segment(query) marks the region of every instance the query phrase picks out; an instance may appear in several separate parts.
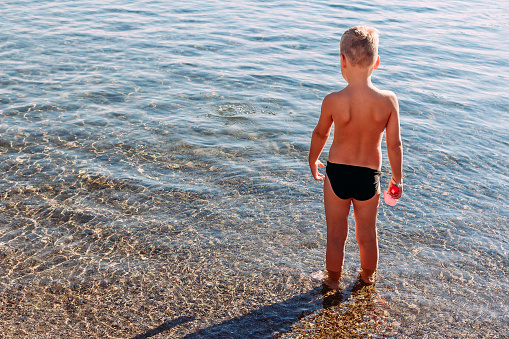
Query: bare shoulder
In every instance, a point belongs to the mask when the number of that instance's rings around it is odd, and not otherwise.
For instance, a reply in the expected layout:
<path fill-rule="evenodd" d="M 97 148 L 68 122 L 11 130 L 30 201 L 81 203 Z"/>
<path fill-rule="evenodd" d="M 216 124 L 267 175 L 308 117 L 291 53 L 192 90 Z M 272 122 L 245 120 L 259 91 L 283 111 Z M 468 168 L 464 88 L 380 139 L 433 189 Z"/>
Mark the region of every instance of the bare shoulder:
<path fill-rule="evenodd" d="M 326 103 L 331 103 L 340 100 L 344 99 L 346 96 L 345 89 L 335 92 L 333 92 L 329 94 L 324 98 L 323 102 Z"/>
<path fill-rule="evenodd" d="M 387 90 L 381 90 L 380 93 L 382 95 L 388 100 L 390 100 L 392 102 L 397 102 L 397 97 L 395 93 L 391 91 Z"/>
<path fill-rule="evenodd" d="M 327 95 L 323 100 L 322 104 L 322 108 L 326 109 L 330 109 L 336 107 L 347 98 L 347 93 L 346 95 L 344 88 L 343 90 L 335 92 L 333 92 Z"/>
<path fill-rule="evenodd" d="M 396 95 L 394 92 L 387 90 L 379 90 L 378 92 L 384 102 L 389 106 L 397 111 L 398 111 L 398 100 Z"/>

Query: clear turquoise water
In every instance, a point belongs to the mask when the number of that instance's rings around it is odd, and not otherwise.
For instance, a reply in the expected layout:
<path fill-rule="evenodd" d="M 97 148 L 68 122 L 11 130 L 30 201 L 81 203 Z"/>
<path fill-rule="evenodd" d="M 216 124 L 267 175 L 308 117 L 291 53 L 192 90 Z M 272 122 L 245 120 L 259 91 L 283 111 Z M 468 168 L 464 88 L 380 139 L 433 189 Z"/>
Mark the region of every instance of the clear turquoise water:
<path fill-rule="evenodd" d="M 400 102 L 405 158 L 405 196 L 394 209 L 382 204 L 379 211 L 380 265 L 375 300 L 384 300 L 384 325 L 376 329 L 378 337 L 509 337 L 508 202 L 509 56 L 509 6 L 501 1 L 354 2 L 342 5 L 321 1 L 306 3 L 294 1 L 109 1 L 25 1 L 0 3 L 0 295 L 0 328 L 6 334 L 48 333 L 72 336 L 270 337 L 288 331 L 323 311 L 318 281 L 312 278 L 324 268 L 325 222 L 321 199 L 322 184 L 314 182 L 307 167 L 307 150 L 323 96 L 346 85 L 337 66 L 340 34 L 349 27 L 364 22 L 381 30 L 380 52 L 382 63 L 372 79 L 378 87 L 396 92 Z M 342 305 L 351 305 L 359 252 L 352 232 L 347 247 Z M 388 162 L 385 157 L 383 184 L 390 178 Z"/>

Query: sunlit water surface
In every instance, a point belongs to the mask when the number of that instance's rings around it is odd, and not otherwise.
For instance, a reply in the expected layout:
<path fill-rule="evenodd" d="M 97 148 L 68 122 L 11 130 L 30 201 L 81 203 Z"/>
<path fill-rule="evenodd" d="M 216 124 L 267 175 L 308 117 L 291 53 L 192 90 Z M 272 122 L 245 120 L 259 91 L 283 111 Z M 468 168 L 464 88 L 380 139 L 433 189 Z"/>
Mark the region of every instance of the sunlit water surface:
<path fill-rule="evenodd" d="M 509 338 L 508 253 L 509 62 L 509 7 L 504 1 L 363 1 L 341 5 L 330 2 L 268 1 L 22 1 L 2 1 L 0 32 L 0 337 L 131 337 L 248 338 L 281 337 Z M 340 33 L 359 22 L 374 25 L 381 31 L 380 52 L 382 63 L 372 79 L 377 86 L 399 95 L 404 146 L 405 195 L 395 208 L 381 203 L 379 214 L 380 261 L 377 287 L 355 286 L 360 257 L 353 233 L 349 236 L 342 292 L 322 294 L 319 277 L 324 268 L 326 229 L 321 197 L 322 184 L 313 181 L 306 162 L 309 143 L 324 95 L 345 86 L 338 67 Z M 383 186 L 391 175 L 384 152 Z"/>

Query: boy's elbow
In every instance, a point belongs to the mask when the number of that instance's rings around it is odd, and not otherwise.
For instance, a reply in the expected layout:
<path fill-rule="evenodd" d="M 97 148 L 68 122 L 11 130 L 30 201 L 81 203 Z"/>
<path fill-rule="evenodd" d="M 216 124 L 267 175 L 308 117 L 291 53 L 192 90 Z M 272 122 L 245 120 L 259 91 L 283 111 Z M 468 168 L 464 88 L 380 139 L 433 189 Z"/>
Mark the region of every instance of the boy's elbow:
<path fill-rule="evenodd" d="M 401 139 L 397 139 L 397 140 L 393 142 L 393 146 L 392 144 L 391 147 L 396 148 L 402 148 L 402 141 Z"/>
<path fill-rule="evenodd" d="M 398 152 L 401 152 L 402 150 L 402 144 L 401 140 L 394 142 L 389 145 L 388 144 L 388 149 Z"/>
<path fill-rule="evenodd" d="M 400 136 L 398 135 L 393 135 L 388 133 L 386 141 L 387 149 L 396 150 L 402 148 L 402 140 Z"/>
<path fill-rule="evenodd" d="M 313 137 L 317 139 L 323 140 L 324 139 L 328 139 L 329 134 L 328 131 L 326 132 L 316 129 L 313 132 Z"/>

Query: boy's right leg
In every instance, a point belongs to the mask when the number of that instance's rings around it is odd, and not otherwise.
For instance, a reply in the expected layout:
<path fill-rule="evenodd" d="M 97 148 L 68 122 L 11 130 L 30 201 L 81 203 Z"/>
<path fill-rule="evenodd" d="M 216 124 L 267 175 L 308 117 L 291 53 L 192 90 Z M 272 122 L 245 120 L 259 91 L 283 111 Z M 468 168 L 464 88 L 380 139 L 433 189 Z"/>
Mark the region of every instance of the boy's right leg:
<path fill-rule="evenodd" d="M 324 203 L 327 226 L 326 267 L 328 271 L 328 278 L 323 282 L 333 288 L 338 288 L 344 260 L 344 250 L 346 241 L 348 234 L 348 216 L 350 209 L 351 199 L 340 199 L 334 192 L 328 178 L 326 176 L 324 186 Z"/>
<path fill-rule="evenodd" d="M 376 270 L 379 257 L 378 248 L 376 222 L 380 197 L 380 192 L 377 192 L 372 198 L 366 201 L 360 201 L 353 199 L 353 207 L 355 219 L 355 236 L 360 249 L 361 273 L 361 279 L 367 283 L 374 283 L 374 274 Z"/>

